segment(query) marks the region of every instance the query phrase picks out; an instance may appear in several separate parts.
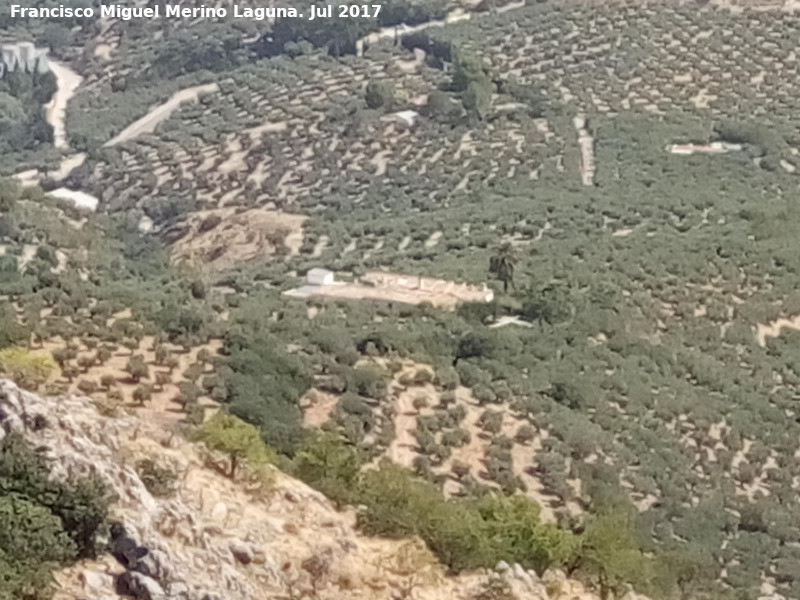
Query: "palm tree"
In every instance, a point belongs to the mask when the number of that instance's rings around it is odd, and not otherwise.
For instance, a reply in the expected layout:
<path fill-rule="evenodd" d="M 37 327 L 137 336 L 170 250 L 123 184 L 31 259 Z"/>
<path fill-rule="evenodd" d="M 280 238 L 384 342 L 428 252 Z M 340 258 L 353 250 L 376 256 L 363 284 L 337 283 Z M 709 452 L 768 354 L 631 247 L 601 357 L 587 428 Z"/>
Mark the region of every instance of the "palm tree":
<path fill-rule="evenodd" d="M 490 257 L 489 268 L 489 272 L 499 280 L 503 282 L 503 288 L 504 292 L 508 291 L 509 284 L 514 288 L 513 276 L 514 278 L 514 270 L 517 260 L 516 252 L 513 246 L 510 242 L 505 242 L 496 248 L 494 255 Z"/>

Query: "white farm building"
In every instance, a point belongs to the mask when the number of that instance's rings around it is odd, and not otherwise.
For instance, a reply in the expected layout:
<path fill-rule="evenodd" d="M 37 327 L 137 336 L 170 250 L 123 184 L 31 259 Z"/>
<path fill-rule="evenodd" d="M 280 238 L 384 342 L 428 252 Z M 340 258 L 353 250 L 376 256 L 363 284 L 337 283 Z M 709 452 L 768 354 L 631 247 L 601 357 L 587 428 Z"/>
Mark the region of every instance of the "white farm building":
<path fill-rule="evenodd" d="M 330 285 L 335 283 L 335 276 L 333 272 L 327 269 L 317 268 L 313 268 L 307 272 L 306 278 L 308 284 L 317 286 L 324 285 Z"/>
<path fill-rule="evenodd" d="M 395 117 L 398 123 L 408 128 L 414 127 L 416 123 L 419 116 L 418 112 L 411 110 L 406 110 L 395 113 Z"/>

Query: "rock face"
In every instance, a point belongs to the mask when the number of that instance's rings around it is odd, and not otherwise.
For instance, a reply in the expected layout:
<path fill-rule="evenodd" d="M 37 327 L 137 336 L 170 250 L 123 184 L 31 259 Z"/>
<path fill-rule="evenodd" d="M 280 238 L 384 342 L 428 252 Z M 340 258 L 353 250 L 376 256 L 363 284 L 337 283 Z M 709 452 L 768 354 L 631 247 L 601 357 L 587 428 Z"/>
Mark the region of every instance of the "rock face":
<path fill-rule="evenodd" d="M 479 573 L 449 578 L 420 540 L 384 540 L 360 536 L 355 529 L 355 513 L 338 511 L 321 494 L 276 471 L 274 481 L 266 489 L 232 481 L 215 469 L 206 452 L 174 432 L 159 430 L 158 425 L 138 419 L 135 413 L 109 417 L 101 415 L 87 397 L 44 398 L 18 389 L 13 383 L 0 379 L 0 439 L 16 429 L 37 446 L 42 446 L 53 463 L 53 477 L 98 475 L 115 494 L 107 554 L 94 561 L 86 561 L 58 573 L 56 600 L 114 600 L 121 596 L 143 600 L 247 600 L 282 597 L 313 597 L 318 599 L 389 600 L 409 591 L 419 600 L 473 599 L 490 578 L 504 578 L 519 599 L 548 598 L 546 589 L 535 574 L 516 565 L 501 564 L 497 574 Z M 178 482 L 174 496 L 154 499 L 133 466 L 145 457 L 174 472 Z M 571 598 L 576 596 L 594 600 L 576 581 L 558 586 Z"/>

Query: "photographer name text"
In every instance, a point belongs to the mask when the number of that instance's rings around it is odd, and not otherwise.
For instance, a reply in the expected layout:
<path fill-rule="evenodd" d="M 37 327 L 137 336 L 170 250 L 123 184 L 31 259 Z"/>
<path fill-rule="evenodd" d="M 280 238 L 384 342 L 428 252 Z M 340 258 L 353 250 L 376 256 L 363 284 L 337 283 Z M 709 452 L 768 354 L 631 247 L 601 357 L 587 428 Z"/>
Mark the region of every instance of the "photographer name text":
<path fill-rule="evenodd" d="M 381 10 L 381 5 L 352 4 L 330 5 L 312 5 L 302 12 L 292 7 L 244 7 L 237 5 L 228 8 L 203 6 L 191 8 L 168 4 L 163 6 L 143 7 L 128 7 L 117 5 L 101 5 L 97 8 L 69 7 L 61 5 L 49 8 L 31 8 L 19 5 L 11 5 L 10 14 L 12 18 L 42 19 L 111 18 L 126 21 L 137 19 L 157 20 L 162 18 L 175 19 L 223 19 L 228 17 L 261 21 L 282 18 L 305 18 L 309 20 L 332 18 L 376 18 Z"/>

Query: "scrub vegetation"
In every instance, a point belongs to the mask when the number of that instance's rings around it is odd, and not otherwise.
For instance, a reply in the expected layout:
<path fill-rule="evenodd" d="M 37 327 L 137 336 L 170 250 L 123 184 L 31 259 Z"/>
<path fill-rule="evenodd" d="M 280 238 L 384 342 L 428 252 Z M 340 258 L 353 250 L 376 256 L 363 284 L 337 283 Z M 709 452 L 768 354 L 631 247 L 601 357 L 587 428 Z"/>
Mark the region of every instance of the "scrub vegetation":
<path fill-rule="evenodd" d="M 417 17 L 413 5 L 390 5 L 385 21 L 342 32 L 220 22 L 176 25 L 160 38 L 142 23 L 116 23 L 93 40 L 81 60 L 86 82 L 68 108 L 69 143 L 89 156 L 65 181 L 100 198 L 97 213 L 84 212 L 3 180 L 1 187 L 0 344 L 15 361 L 50 353 L 60 370 L 32 383 L 50 391 L 78 388 L 105 406 L 173 413 L 228 457 L 231 477 L 242 463 L 273 461 L 343 505 L 362 506 L 359 522 L 366 533 L 398 537 L 418 534 L 453 572 L 514 561 L 538 570 L 556 565 L 615 594 L 629 585 L 658 598 L 757 598 L 765 582 L 786 598 L 800 598 L 800 515 L 796 502 L 800 476 L 800 418 L 794 386 L 800 382 L 799 273 L 796 238 L 799 140 L 797 14 L 681 4 L 543 2 L 501 12 L 497 7 L 463 21 L 373 42 L 357 57 L 354 42 L 377 27 L 441 16 L 454 5 Z M 433 306 L 284 296 L 311 267 L 329 268 L 347 281 L 374 269 L 493 287 L 495 300 L 444 311 Z M 155 129 L 111 147 L 102 145 L 181 88 L 212 83 L 219 87 L 182 106 Z M 727 153 L 672 154 L 671 144 L 739 144 Z M 417 112 L 413 126 L 394 115 L 403 109 Z"/>

